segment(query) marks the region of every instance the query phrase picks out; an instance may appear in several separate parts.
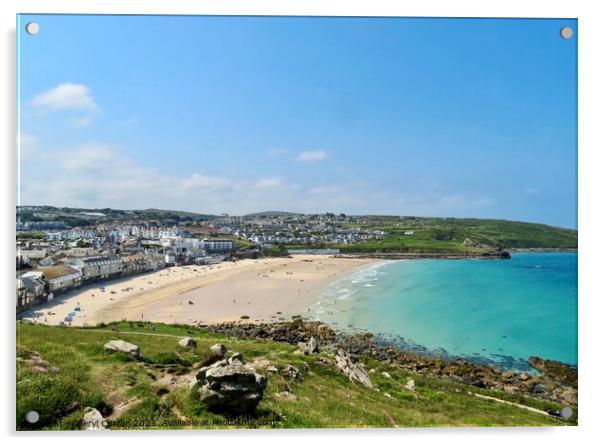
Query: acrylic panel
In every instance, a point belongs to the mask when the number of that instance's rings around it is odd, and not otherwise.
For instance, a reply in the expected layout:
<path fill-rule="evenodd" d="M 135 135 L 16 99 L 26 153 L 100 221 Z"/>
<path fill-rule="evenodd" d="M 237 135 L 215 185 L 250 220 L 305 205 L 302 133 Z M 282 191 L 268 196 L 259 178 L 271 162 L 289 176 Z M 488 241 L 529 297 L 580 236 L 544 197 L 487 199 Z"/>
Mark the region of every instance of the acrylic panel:
<path fill-rule="evenodd" d="M 16 221 L 16 423 L 19 430 L 514 426 L 577 425 L 578 404 L 577 305 L 577 20 L 540 19 L 53 15 L 17 16 L 18 175 Z"/>

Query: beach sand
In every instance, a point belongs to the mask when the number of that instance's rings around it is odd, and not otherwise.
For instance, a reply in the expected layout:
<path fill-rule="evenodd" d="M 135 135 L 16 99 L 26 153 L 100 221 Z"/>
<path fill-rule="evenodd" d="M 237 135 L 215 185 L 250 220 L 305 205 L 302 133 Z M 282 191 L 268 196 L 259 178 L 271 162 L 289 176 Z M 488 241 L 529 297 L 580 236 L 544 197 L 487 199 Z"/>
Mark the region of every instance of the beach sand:
<path fill-rule="evenodd" d="M 336 258 L 318 255 L 303 255 L 290 258 L 266 258 L 255 260 L 250 259 L 203 266 L 190 266 L 174 267 L 142 275 L 89 285 L 60 296 L 23 314 L 22 319 L 49 324 L 58 324 L 70 313 L 76 313 L 70 325 L 79 326 L 122 320 L 193 324 L 241 320 L 245 315 L 248 322 L 276 321 L 280 319 L 288 319 L 293 315 L 306 315 L 311 305 L 315 303 L 321 290 L 331 282 L 360 267 L 375 262 L 375 260 L 352 258 Z M 73 311 L 79 305 L 80 311 Z"/>

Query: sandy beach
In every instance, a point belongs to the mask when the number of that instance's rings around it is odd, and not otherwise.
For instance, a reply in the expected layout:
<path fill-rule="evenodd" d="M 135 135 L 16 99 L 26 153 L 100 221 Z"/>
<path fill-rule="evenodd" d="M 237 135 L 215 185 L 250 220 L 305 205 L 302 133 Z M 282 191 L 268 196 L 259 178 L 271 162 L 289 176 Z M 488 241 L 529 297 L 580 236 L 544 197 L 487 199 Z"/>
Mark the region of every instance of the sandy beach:
<path fill-rule="evenodd" d="M 71 324 L 75 326 L 93 325 L 97 323 L 124 320 L 139 320 L 172 323 L 210 323 L 239 320 L 246 316 L 250 322 L 273 321 L 297 315 L 307 314 L 310 306 L 315 303 L 321 290 L 331 282 L 375 260 L 352 258 L 333 258 L 328 256 L 304 255 L 291 258 L 269 258 L 220 263 L 215 265 L 174 267 L 147 274 L 105 282 L 95 283 L 60 296 L 23 314 L 23 319 L 39 323 L 58 324 L 70 313 L 74 314 Z M 75 311 L 76 305 L 81 310 Z"/>

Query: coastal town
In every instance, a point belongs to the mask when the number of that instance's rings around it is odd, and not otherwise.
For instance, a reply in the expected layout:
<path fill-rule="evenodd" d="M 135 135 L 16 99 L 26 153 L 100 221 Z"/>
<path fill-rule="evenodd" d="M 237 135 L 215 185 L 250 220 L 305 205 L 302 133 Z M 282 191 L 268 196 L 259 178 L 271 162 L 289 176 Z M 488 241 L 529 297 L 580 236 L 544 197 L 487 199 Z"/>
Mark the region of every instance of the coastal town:
<path fill-rule="evenodd" d="M 304 215 L 278 212 L 241 216 L 222 215 L 197 217 L 166 214 L 153 214 L 143 215 L 125 212 L 116 214 L 112 211 L 81 211 L 32 206 L 18 208 L 16 254 L 17 287 L 16 306 L 18 314 L 74 289 L 93 283 L 151 272 L 174 266 L 191 265 L 206 265 L 246 258 L 256 258 L 264 256 L 313 252 L 338 253 L 334 246 L 383 239 L 385 231 L 359 227 L 369 218 L 330 214 Z"/>

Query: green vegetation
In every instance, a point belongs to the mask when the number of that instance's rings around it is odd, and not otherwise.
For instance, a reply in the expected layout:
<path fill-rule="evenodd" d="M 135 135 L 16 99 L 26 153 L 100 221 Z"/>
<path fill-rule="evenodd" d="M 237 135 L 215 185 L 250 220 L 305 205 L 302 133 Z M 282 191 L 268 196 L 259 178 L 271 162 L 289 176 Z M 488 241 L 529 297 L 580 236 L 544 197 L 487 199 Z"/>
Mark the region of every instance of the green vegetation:
<path fill-rule="evenodd" d="M 245 238 L 235 235 L 220 234 L 215 236 L 215 238 L 232 240 L 233 244 L 235 250 L 246 249 L 255 247 L 255 244 Z M 212 238 L 205 235 L 200 235 L 196 236 L 202 239 L 203 238 Z"/>
<path fill-rule="evenodd" d="M 273 257 L 288 256 L 288 249 L 292 247 L 281 244 L 279 244 L 266 249 L 265 248 L 264 254 L 269 257 Z"/>
<path fill-rule="evenodd" d="M 372 253 L 417 252 L 475 253 L 500 248 L 504 249 L 519 248 L 577 248 L 578 237 L 576 230 L 552 227 L 548 225 L 500 220 L 443 218 L 393 217 L 372 217 L 369 223 L 360 225 L 350 224 L 346 227 L 359 228 L 384 231 L 386 234 L 382 240 L 376 240 L 346 245 L 335 245 L 344 253 Z M 405 232 L 414 232 L 406 235 Z"/>
<path fill-rule="evenodd" d="M 46 234 L 42 232 L 30 232 L 26 233 L 17 233 L 16 238 L 18 240 L 41 240 L 46 238 Z"/>
<path fill-rule="evenodd" d="M 285 343 L 231 338 L 183 325 L 156 325 L 153 331 L 150 324 L 122 322 L 93 328 L 54 327 L 17 323 L 17 429 L 78 429 L 86 406 L 96 407 L 115 429 L 250 427 L 344 427 L 558 425 L 574 424 L 512 406 L 475 397 L 477 392 L 543 409 L 559 409 L 557 404 L 470 387 L 444 380 L 412 374 L 375 360 L 364 360 L 366 369 L 376 369 L 370 376 L 377 389 L 370 389 L 351 382 L 335 368 L 332 356 L 325 352 L 310 356 L 293 355 L 295 347 Z M 195 372 L 212 344 L 222 342 L 232 351 L 241 352 L 248 363 L 261 360 L 282 369 L 288 363 L 302 370 L 305 379 L 300 383 L 288 382 L 280 374 L 260 371 L 268 376 L 268 386 L 256 415 L 242 419 L 211 413 L 199 402 L 193 385 Z M 104 342 L 119 338 L 139 345 L 143 356 L 141 362 L 119 353 L 109 353 L 103 349 Z M 193 350 L 177 346 L 178 336 L 193 336 L 199 346 Z M 32 425 L 23 420 L 30 409 L 40 413 L 40 421 Z M 297 400 L 282 398 L 277 395 L 289 385 Z M 407 390 L 404 386 L 409 376 L 416 381 L 416 391 Z M 35 356 L 46 365 L 33 365 Z M 317 358 L 329 361 L 326 365 L 317 364 Z M 112 327 L 118 328 L 120 332 L 111 332 Z M 383 371 L 389 372 L 391 378 L 384 376 Z"/>

